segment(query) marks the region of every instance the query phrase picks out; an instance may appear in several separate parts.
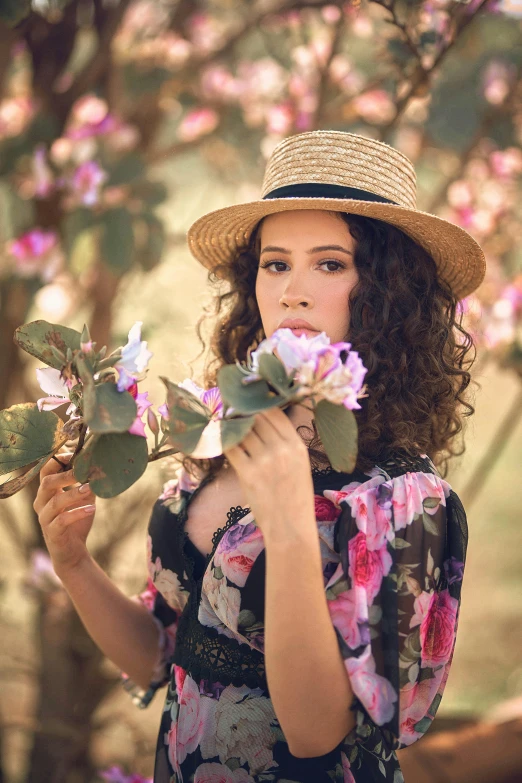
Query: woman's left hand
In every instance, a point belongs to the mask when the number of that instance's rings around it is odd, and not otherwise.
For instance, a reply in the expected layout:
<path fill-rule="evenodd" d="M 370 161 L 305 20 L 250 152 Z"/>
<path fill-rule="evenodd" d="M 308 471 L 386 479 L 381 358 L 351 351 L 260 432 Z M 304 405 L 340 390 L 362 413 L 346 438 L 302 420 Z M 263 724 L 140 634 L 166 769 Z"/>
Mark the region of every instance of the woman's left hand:
<path fill-rule="evenodd" d="M 307 518 L 315 522 L 314 493 L 308 450 L 290 420 L 280 408 L 275 407 L 256 414 L 253 428 L 238 445 L 223 452 L 238 475 L 241 487 L 257 524 L 265 535 L 275 530 L 300 528 Z"/>

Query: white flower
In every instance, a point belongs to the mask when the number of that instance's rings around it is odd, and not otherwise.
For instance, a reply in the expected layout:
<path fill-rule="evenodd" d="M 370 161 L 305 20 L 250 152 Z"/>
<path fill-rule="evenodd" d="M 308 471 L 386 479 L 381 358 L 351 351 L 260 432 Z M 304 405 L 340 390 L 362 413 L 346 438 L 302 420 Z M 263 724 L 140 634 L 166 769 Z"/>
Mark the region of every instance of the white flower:
<path fill-rule="evenodd" d="M 38 399 L 37 404 L 39 410 L 51 410 L 65 403 L 69 398 L 69 391 L 75 383 L 71 380 L 62 380 L 60 370 L 53 368 L 37 368 L 36 373 L 38 382 L 43 391 L 47 392 L 49 396 Z M 76 406 L 71 402 L 65 414 L 69 415 L 76 410 Z"/>
<path fill-rule="evenodd" d="M 153 355 L 147 348 L 147 341 L 141 341 L 141 331 L 142 321 L 138 321 L 133 325 L 128 334 L 128 342 L 122 349 L 122 356 L 115 366 L 119 372 L 117 387 L 120 392 L 128 389 L 136 382 L 138 374 L 144 370 L 148 362 Z"/>

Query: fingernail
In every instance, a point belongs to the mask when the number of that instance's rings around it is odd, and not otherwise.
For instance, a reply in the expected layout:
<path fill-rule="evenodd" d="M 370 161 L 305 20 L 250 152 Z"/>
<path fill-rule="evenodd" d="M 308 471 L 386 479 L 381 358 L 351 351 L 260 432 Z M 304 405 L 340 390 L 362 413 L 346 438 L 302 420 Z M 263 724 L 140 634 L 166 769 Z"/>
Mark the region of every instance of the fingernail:
<path fill-rule="evenodd" d="M 82 493 L 89 491 L 90 487 L 89 483 L 83 483 L 79 488 L 79 492 Z"/>
<path fill-rule="evenodd" d="M 85 515 L 95 512 L 96 508 L 96 506 L 94 505 L 88 505 L 84 507 L 83 506 L 82 510 Z"/>

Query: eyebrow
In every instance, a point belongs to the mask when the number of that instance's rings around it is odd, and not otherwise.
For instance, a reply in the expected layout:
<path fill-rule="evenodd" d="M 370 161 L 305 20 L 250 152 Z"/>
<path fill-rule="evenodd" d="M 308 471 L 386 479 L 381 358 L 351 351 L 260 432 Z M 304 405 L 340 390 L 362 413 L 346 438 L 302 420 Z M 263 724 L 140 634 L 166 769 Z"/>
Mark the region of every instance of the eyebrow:
<path fill-rule="evenodd" d="M 315 247 L 305 252 L 311 256 L 312 254 L 329 250 L 334 250 L 345 253 L 349 255 L 353 255 L 352 252 L 347 250 L 341 246 L 333 244 L 334 245 L 324 245 Z M 272 245 L 267 245 L 261 252 L 261 254 L 268 252 L 278 252 L 287 254 L 291 254 L 291 250 L 286 249 L 281 247 Z"/>

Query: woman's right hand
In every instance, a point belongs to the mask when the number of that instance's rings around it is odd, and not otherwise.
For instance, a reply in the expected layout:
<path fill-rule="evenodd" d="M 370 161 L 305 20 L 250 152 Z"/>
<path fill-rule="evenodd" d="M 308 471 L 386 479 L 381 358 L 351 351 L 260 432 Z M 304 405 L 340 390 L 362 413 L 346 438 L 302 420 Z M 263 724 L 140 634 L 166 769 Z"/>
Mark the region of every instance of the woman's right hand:
<path fill-rule="evenodd" d="M 72 470 L 63 470 L 56 460 L 50 459 L 40 470 L 40 485 L 33 506 L 38 516 L 44 538 L 55 570 L 58 576 L 77 567 L 82 560 L 89 555 L 86 545 L 87 538 L 93 523 L 95 511 L 94 505 L 96 497 L 87 483 L 83 486 L 87 491 L 81 491 L 80 483 L 76 481 Z M 59 452 L 55 455 L 61 462 L 68 463 L 72 456 L 72 452 Z M 65 487 L 74 487 L 66 492 Z"/>

